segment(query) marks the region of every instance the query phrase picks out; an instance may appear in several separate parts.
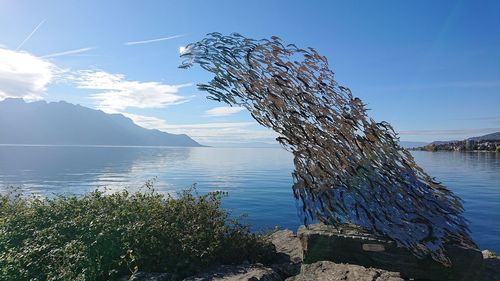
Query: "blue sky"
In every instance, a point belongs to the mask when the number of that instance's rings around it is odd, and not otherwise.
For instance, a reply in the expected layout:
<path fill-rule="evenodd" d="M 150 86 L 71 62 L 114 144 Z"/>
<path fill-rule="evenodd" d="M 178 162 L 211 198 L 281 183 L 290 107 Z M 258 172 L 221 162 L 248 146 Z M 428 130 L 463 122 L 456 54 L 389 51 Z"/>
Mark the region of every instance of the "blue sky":
<path fill-rule="evenodd" d="M 187 133 L 200 142 L 212 145 L 247 142 L 272 142 L 274 133 L 259 127 L 245 110 L 220 108 L 225 106 L 206 99 L 204 93 L 197 90 L 194 84 L 208 80 L 210 76 L 199 68 L 179 70 L 179 48 L 200 39 L 207 33 L 215 31 L 223 33 L 237 32 L 249 37 L 264 38 L 277 35 L 285 41 L 304 47 L 311 46 L 327 57 L 339 83 L 349 88 L 369 106 L 372 118 L 389 121 L 400 134 L 402 141 L 426 141 L 456 139 L 500 131 L 500 1 L 171 1 L 46 1 L 0 0 L 0 99 L 8 97 L 22 97 L 29 100 L 66 101 L 110 112 L 124 113 L 140 125 L 176 133 Z"/>

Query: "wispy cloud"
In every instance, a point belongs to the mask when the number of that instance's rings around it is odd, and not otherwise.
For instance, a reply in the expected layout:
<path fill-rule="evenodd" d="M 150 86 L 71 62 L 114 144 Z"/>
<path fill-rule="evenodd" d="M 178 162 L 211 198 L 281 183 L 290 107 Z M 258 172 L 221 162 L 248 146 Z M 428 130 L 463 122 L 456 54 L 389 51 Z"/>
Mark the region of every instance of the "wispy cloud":
<path fill-rule="evenodd" d="M 500 116 L 484 116 L 482 117 L 477 117 L 461 118 L 455 119 L 458 120 L 473 120 L 490 121 L 500 121 Z"/>
<path fill-rule="evenodd" d="M 201 143 L 219 143 L 223 142 L 228 143 L 263 142 L 275 142 L 275 138 L 279 135 L 271 130 L 262 128 L 262 127 L 254 122 L 223 122 L 219 123 L 209 123 L 187 124 L 168 124 L 161 129 L 173 133 L 184 133 L 188 135 Z"/>
<path fill-rule="evenodd" d="M 165 128 L 172 129 L 219 129 L 224 128 L 231 129 L 244 127 L 253 125 L 256 123 L 250 122 L 216 122 L 212 123 L 206 123 L 184 124 L 177 124 L 175 125 L 171 124 L 166 126 Z"/>
<path fill-rule="evenodd" d="M 87 47 L 83 48 L 75 49 L 59 52 L 50 54 L 43 56 L 41 57 L 43 58 L 49 58 L 62 56 L 71 55 L 81 54 L 92 50 L 96 49 L 96 47 Z"/>
<path fill-rule="evenodd" d="M 125 112 L 120 113 L 131 119 L 135 123 L 140 126 L 149 129 L 155 129 L 163 131 L 165 131 L 168 126 L 167 122 L 163 119 L 155 117 L 136 114 L 127 113 Z"/>
<path fill-rule="evenodd" d="M 100 93 L 90 95 L 90 98 L 96 103 L 96 107 L 107 112 L 120 112 L 130 107 L 139 108 L 162 108 L 168 106 L 188 102 L 188 99 L 178 94 L 178 90 L 183 87 L 189 86 L 192 84 L 169 85 L 158 82 L 146 82 L 126 80 L 125 76 L 121 74 L 113 74 L 102 71 L 78 71 L 74 79 L 78 88 L 96 90 Z"/>
<path fill-rule="evenodd" d="M 368 88 L 373 89 L 388 91 L 415 91 L 432 90 L 449 89 L 466 88 L 470 89 L 479 88 L 496 88 L 500 87 L 500 80 L 484 80 L 480 81 L 449 81 L 426 83 L 413 84 L 395 85 L 373 85 Z"/>
<path fill-rule="evenodd" d="M 165 132 L 177 134 L 186 134 L 201 143 L 237 143 L 258 142 L 275 143 L 276 134 L 273 130 L 264 129 L 254 122 L 223 122 L 205 123 L 183 124 L 171 124 L 160 118 L 126 113 L 121 113 L 133 120 L 138 125 L 150 129 L 157 129 Z"/>
<path fill-rule="evenodd" d="M 183 37 L 186 35 L 176 35 L 172 36 L 166 37 L 152 39 L 139 41 L 134 41 L 126 42 L 125 45 L 131 45 L 144 44 L 156 42 L 169 40 L 177 38 Z"/>
<path fill-rule="evenodd" d="M 40 99 L 45 93 L 47 86 L 53 81 L 58 69 L 55 65 L 48 61 L 23 51 L 17 51 L 0 48 L 0 98 L 13 97 L 19 97 L 31 100 Z"/>
<path fill-rule="evenodd" d="M 206 115 L 211 117 L 215 117 L 228 116 L 242 111 L 246 109 L 243 107 L 216 107 L 211 109 L 210 109 L 205 112 Z"/>
<path fill-rule="evenodd" d="M 424 89 L 439 88 L 437 89 L 444 88 L 476 88 L 499 87 L 500 85 L 500 80 L 484 80 L 482 81 L 451 81 L 434 83 L 415 85 L 409 85 L 411 88 L 416 89 Z"/>
<path fill-rule="evenodd" d="M 45 19 L 41 21 L 33 30 L 18 46 L 16 49 L 16 51 L 20 49 L 35 33 L 45 22 L 47 20 Z"/>
<path fill-rule="evenodd" d="M 500 128 L 469 128 L 465 129 L 443 129 L 421 130 L 405 130 L 399 131 L 399 135 L 409 135 L 420 136 L 424 135 L 433 136 L 438 136 L 440 135 L 445 136 L 449 136 L 453 135 L 455 136 L 459 135 L 482 134 L 486 134 L 490 133 L 499 132 Z"/>

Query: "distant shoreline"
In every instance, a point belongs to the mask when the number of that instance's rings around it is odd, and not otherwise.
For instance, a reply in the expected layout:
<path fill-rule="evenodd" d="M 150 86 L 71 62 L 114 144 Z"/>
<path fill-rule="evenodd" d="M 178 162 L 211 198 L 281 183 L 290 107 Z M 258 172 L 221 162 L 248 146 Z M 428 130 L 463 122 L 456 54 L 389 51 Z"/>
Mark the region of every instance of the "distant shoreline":
<path fill-rule="evenodd" d="M 190 148 L 207 147 L 211 147 L 209 146 L 204 145 L 198 146 L 157 146 L 135 145 L 97 145 L 75 144 L 21 144 L 4 144 L 0 143 L 0 146 L 9 147 L 89 147 L 89 148 L 93 147 L 97 148 L 102 147 L 102 148 L 106 147 L 113 148 L 113 147 L 120 148 Z"/>
<path fill-rule="evenodd" d="M 255 146 L 215 146 L 211 145 L 189 146 L 156 146 L 134 145 L 97 145 L 75 144 L 77 145 L 69 144 L 4 144 L 0 143 L 0 147 L 70 147 L 79 148 L 77 147 L 86 148 L 212 148 L 231 149 L 235 148 L 240 149 L 256 149 L 254 148 L 263 149 L 284 149 L 278 145 L 274 146 L 261 146 L 263 147 Z"/>
<path fill-rule="evenodd" d="M 417 146 L 410 148 L 410 150 L 421 151 L 449 151 L 472 152 L 495 152 L 500 153 L 500 132 L 490 134 L 476 137 L 472 137 L 464 140 L 442 141 L 436 141 L 423 146 Z"/>
<path fill-rule="evenodd" d="M 439 150 L 431 151 L 433 150 L 415 149 L 411 148 L 406 150 L 413 151 L 427 152 L 434 153 L 438 152 L 457 153 L 492 153 L 497 154 L 495 153 L 500 153 L 499 151 L 478 150 L 461 150 L 463 151 L 457 150 Z"/>

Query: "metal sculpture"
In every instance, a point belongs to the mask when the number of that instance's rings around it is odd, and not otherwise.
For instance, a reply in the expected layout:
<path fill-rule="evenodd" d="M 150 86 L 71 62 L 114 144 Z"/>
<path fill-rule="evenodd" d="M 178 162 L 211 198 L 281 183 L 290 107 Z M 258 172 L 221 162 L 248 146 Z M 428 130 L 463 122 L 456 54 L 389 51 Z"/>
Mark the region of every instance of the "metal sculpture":
<path fill-rule="evenodd" d="M 304 224 L 317 220 L 334 225 L 353 223 L 377 234 L 386 236 L 412 251 L 418 258 L 429 254 L 436 260 L 446 265 L 450 264 L 444 248 L 445 244 L 451 242 L 470 248 L 476 247 L 471 240 L 460 199 L 440 183 L 436 182 L 417 165 L 410 153 L 399 145 L 397 135 L 388 122 L 377 122 L 367 116 L 365 105 L 346 88 L 337 83 L 325 57 L 312 48 L 302 49 L 292 44 L 285 46 L 277 36 L 267 40 L 254 40 L 235 34 L 224 36 L 218 33 L 211 33 L 205 39 L 187 46 L 181 55 L 184 60 L 179 68 L 187 68 L 196 63 L 216 76 L 208 83 L 198 85 L 199 89 L 206 91 L 210 94 L 207 98 L 233 105 L 245 106 L 258 123 L 279 133 L 277 140 L 294 155 L 293 189 Z"/>

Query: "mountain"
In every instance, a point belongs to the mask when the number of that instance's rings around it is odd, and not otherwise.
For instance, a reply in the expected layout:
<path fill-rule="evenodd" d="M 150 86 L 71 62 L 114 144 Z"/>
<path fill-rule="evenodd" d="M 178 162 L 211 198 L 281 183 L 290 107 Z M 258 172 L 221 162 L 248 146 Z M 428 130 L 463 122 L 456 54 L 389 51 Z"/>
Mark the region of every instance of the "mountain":
<path fill-rule="evenodd" d="M 495 132 L 497 133 L 491 133 L 486 135 L 473 137 L 468 138 L 464 140 L 459 140 L 439 141 L 435 141 L 430 143 L 429 145 L 442 145 L 459 143 L 467 141 L 467 140 L 472 141 L 480 142 L 481 141 L 500 141 L 500 132 Z"/>
<path fill-rule="evenodd" d="M 500 132 L 495 132 L 497 133 L 493 133 L 481 136 L 468 138 L 467 140 L 476 141 L 500 141 Z"/>
<path fill-rule="evenodd" d="M 468 140 L 470 141 L 474 141 L 478 142 L 483 141 L 500 141 L 500 132 L 495 132 L 497 133 L 492 133 L 481 136 L 471 137 L 464 140 L 459 140 L 439 141 L 435 141 L 430 143 L 429 145 L 442 145 L 458 143 L 464 142 Z"/>
<path fill-rule="evenodd" d="M 0 102 L 0 144 L 36 144 L 59 145 L 120 145 L 143 146 L 186 146 L 193 147 L 201 145 L 183 133 L 179 135 L 166 133 L 158 130 L 145 129 L 137 125 L 130 119 L 120 114 L 111 114 L 62 101 L 49 103 L 41 101 L 27 103 L 22 99 L 8 98 Z"/>
<path fill-rule="evenodd" d="M 435 151 L 493 151 L 500 152 L 500 132 L 493 133 L 476 137 L 471 137 L 464 140 L 442 141 L 436 141 L 424 146 L 418 147 L 415 150 Z"/>

